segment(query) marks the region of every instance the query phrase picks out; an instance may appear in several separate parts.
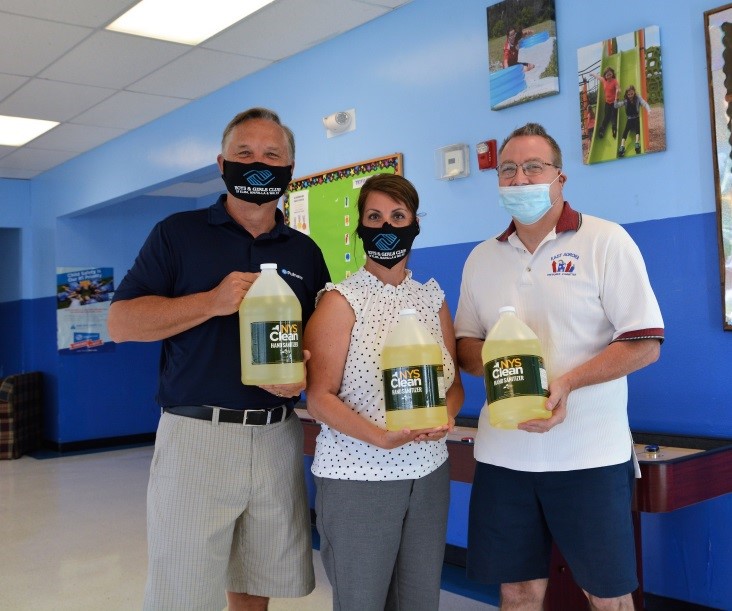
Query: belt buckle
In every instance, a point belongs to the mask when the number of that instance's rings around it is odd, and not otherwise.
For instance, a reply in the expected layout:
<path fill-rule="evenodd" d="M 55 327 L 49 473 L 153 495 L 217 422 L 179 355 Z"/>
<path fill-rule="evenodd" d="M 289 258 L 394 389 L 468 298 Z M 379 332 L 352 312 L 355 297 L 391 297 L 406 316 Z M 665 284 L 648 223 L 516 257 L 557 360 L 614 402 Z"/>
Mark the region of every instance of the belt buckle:
<path fill-rule="evenodd" d="M 264 411 L 265 410 L 258 409 L 254 409 L 252 410 L 244 410 L 243 412 L 243 416 L 242 425 L 245 426 L 256 426 L 256 424 L 249 424 L 247 421 L 248 413 L 252 413 Z"/>
<path fill-rule="evenodd" d="M 278 406 L 277 408 L 269 409 L 262 409 L 244 410 L 242 424 L 245 426 L 258 426 L 260 423 L 254 424 L 249 424 L 247 421 L 247 417 L 248 413 L 262 412 L 266 412 L 266 421 L 263 425 L 268 425 L 273 422 L 273 412 L 278 409 L 282 408 L 282 417 L 277 422 L 283 421 L 287 413 L 286 407 L 282 406 Z"/>
<path fill-rule="evenodd" d="M 283 405 L 267 410 L 267 419 L 266 423 L 267 425 L 273 422 L 272 418 L 273 413 L 278 409 L 282 409 L 282 415 L 280 419 L 275 421 L 274 422 L 280 422 L 284 420 L 286 413 L 286 409 Z"/>

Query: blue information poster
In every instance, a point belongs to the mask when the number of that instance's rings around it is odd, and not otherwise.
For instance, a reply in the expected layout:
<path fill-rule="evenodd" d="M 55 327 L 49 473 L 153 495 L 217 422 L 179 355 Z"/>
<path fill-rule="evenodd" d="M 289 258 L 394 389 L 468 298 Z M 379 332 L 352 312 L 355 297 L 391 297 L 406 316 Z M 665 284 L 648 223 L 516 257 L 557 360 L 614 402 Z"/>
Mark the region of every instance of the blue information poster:
<path fill-rule="evenodd" d="M 115 348 L 107 333 L 107 319 L 110 302 L 114 291 L 113 267 L 90 267 L 88 268 L 57 268 L 57 337 L 58 349 L 61 354 L 77 354 L 93 352 L 111 351 Z"/>

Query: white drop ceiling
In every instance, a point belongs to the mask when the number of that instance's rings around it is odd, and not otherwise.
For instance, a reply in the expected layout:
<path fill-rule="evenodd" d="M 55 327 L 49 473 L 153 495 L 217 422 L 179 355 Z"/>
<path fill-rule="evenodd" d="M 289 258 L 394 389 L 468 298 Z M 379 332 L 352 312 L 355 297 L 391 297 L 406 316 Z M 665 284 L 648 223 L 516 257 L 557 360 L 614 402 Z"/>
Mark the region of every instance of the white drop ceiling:
<path fill-rule="evenodd" d="M 0 114 L 58 121 L 58 126 L 21 147 L 0 146 L 0 178 L 30 179 L 66 161 L 259 70 L 385 14 L 411 0 L 278 0 L 195 47 L 107 31 L 103 28 L 135 4 L 137 0 L 0 0 Z M 166 194 L 205 195 L 209 190 L 204 183 L 183 190 L 172 187 Z"/>

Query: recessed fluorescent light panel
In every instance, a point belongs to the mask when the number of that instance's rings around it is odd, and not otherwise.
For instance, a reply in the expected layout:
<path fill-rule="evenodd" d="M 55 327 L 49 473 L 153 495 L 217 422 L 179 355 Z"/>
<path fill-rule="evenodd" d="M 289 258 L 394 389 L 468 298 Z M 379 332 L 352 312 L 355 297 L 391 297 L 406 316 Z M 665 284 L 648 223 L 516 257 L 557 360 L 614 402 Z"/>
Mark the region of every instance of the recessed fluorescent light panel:
<path fill-rule="evenodd" d="M 11 146 L 21 146 L 41 135 L 59 124 L 58 122 L 0 115 L 0 145 Z"/>
<path fill-rule="evenodd" d="M 105 29 L 125 33 L 191 45 L 196 45 L 258 10 L 274 0 L 142 0 Z"/>

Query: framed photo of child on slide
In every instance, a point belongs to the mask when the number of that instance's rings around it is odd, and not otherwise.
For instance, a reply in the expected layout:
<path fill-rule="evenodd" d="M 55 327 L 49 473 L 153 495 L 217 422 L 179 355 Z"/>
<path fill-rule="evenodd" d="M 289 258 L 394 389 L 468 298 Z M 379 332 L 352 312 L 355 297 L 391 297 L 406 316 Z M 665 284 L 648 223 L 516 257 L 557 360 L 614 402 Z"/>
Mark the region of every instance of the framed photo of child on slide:
<path fill-rule="evenodd" d="M 724 318 L 723 329 L 732 331 L 732 153 L 730 123 L 732 119 L 732 32 L 732 3 L 704 13 L 709 91 L 709 98 L 714 165 L 716 203 L 718 214 L 720 270 Z"/>
<path fill-rule="evenodd" d="M 660 33 L 658 26 L 650 26 L 604 40 L 578 49 L 578 76 L 583 159 L 585 165 L 621 159 L 632 159 L 644 154 L 666 150 Z"/>

